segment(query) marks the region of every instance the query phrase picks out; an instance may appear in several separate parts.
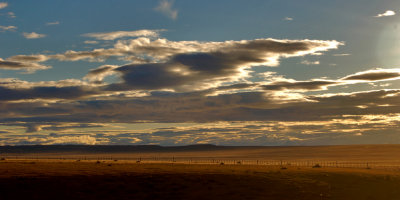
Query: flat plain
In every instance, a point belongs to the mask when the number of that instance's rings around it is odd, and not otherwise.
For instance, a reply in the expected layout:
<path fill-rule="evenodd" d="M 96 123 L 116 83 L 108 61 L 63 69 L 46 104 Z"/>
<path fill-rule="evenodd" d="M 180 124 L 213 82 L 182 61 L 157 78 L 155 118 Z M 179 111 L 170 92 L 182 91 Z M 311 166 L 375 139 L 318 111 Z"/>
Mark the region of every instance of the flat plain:
<path fill-rule="evenodd" d="M 65 159 L 55 159 L 56 155 L 73 156 L 70 152 L 56 154 L 52 153 L 53 157 L 49 159 L 44 158 L 50 153 L 36 153 L 36 159 L 7 158 L 0 161 L 0 199 L 400 199 L 400 170 L 394 164 L 392 168 L 338 167 L 321 167 L 286 165 L 268 165 L 207 163 L 209 164 L 170 162 L 138 162 L 134 159 L 128 160 L 105 160 L 89 159 L 85 160 Z M 323 160 L 337 160 L 341 154 L 347 154 L 341 161 L 357 161 L 379 160 L 388 163 L 395 158 L 400 146 L 396 145 L 357 146 L 305 147 L 300 152 L 298 147 L 269 147 L 267 151 L 262 152 L 260 148 L 246 151 L 237 149 L 176 151 L 162 152 L 135 152 L 141 156 L 157 154 L 162 158 L 160 154 L 204 158 L 207 154 L 215 159 L 229 158 L 237 160 L 242 159 L 261 159 L 271 152 L 275 152 L 275 158 L 289 158 Z M 121 151 L 110 154 L 103 153 L 99 154 L 91 153 L 92 158 L 103 156 L 116 157 L 121 156 Z M 354 149 L 345 153 L 348 149 Z M 74 156 L 80 155 L 75 152 Z"/>

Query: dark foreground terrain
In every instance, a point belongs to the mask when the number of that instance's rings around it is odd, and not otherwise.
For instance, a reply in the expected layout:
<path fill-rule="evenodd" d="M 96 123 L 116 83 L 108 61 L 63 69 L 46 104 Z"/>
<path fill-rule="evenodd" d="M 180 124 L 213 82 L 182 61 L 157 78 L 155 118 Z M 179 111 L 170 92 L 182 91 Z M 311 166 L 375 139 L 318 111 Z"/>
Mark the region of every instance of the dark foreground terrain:
<path fill-rule="evenodd" d="M 254 199 L 377 199 L 381 200 L 388 199 L 400 199 L 400 172 L 369 169 L 321 168 L 300 168 L 288 166 L 286 170 L 278 166 L 227 165 L 171 164 L 148 164 L 119 161 L 106 161 L 44 160 L 2 160 L 0 164 L 0 199 L 117 199 Z"/>

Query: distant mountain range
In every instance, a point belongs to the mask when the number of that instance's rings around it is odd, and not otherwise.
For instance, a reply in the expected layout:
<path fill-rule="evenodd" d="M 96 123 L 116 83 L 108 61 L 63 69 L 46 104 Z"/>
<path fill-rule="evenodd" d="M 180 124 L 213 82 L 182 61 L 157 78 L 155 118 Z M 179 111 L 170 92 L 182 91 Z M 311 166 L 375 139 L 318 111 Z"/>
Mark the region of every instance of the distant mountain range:
<path fill-rule="evenodd" d="M 234 147 L 218 146 L 210 144 L 195 144 L 197 145 L 179 146 L 170 146 L 148 145 L 34 145 L 12 146 L 0 146 L 0 153 L 46 153 L 69 152 L 92 153 L 116 153 L 139 152 L 166 152 L 189 151 L 198 151 L 217 150 L 237 148 L 239 147 Z"/>

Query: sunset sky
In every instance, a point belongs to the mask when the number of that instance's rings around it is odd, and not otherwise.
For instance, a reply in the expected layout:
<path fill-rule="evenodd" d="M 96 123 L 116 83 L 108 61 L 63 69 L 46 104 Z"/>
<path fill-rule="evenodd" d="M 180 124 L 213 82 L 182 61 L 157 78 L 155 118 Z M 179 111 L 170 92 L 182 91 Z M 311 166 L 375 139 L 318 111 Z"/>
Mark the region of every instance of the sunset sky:
<path fill-rule="evenodd" d="M 202 144 L 233 145 L 310 145 L 400 143 L 400 0 L 352 1 L 236 0 L 201 1 L 187 0 L 125 0 L 107 1 L 15 0 L 0 2 L 0 145 L 51 144 L 140 144 L 175 145 Z"/>

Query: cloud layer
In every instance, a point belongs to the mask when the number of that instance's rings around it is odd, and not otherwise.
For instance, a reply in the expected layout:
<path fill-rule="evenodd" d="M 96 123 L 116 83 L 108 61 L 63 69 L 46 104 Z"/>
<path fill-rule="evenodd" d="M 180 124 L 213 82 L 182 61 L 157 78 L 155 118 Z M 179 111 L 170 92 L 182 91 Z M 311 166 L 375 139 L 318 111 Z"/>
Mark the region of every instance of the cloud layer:
<path fill-rule="evenodd" d="M 0 125 L 3 129 L 0 138 L 0 144 L 151 144 L 178 145 L 198 143 L 263 145 L 332 144 L 345 139 L 361 143 L 371 141 L 379 130 L 390 136 L 398 126 L 400 90 L 395 89 L 379 89 L 337 93 L 338 88 L 351 87 L 358 84 L 383 84 L 400 79 L 400 68 L 386 69 L 380 68 L 345 74 L 338 78 L 318 77 L 302 80 L 291 79 L 274 71 L 284 59 L 296 59 L 295 63 L 323 65 L 314 56 L 323 57 L 325 52 L 339 48 L 345 43 L 333 40 L 298 40 L 263 38 L 250 40 L 206 41 L 172 41 L 158 36 L 163 30 L 140 30 L 90 33 L 82 35 L 93 39 L 84 44 L 99 46 L 107 42 L 108 47 L 83 50 L 68 50 L 64 52 L 23 55 L 15 55 L 0 60 L 0 70 L 18 70 L 28 73 L 51 68 L 50 63 L 88 61 L 93 67 L 79 79 L 31 82 L 14 78 L 0 78 Z M 131 127 L 147 123 L 154 124 L 151 128 L 137 130 Z M 172 124 L 165 128 L 155 128 L 160 124 Z M 347 56 L 350 54 L 333 54 L 333 56 Z"/>

